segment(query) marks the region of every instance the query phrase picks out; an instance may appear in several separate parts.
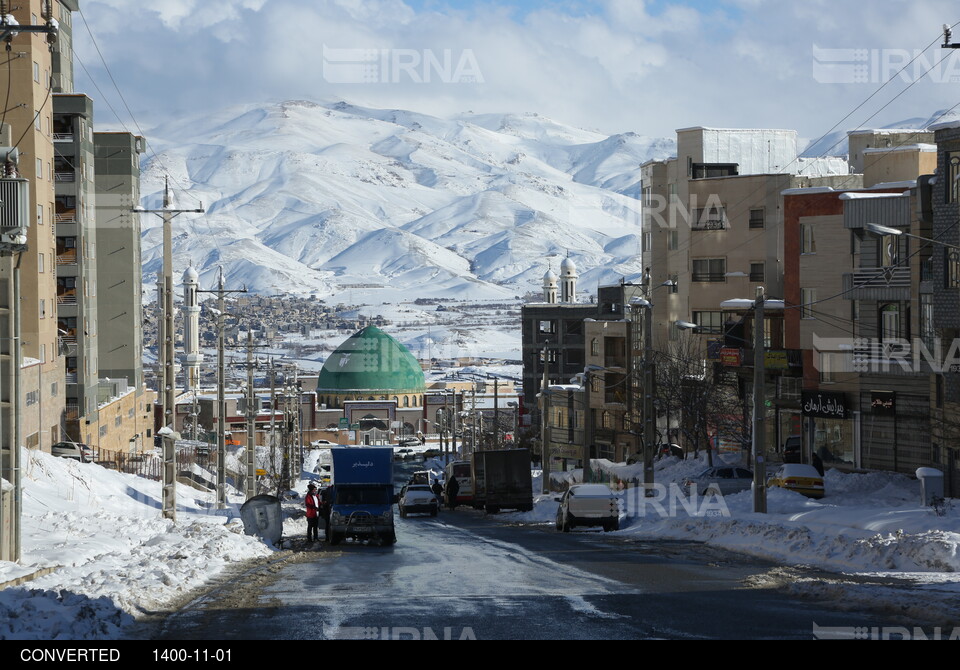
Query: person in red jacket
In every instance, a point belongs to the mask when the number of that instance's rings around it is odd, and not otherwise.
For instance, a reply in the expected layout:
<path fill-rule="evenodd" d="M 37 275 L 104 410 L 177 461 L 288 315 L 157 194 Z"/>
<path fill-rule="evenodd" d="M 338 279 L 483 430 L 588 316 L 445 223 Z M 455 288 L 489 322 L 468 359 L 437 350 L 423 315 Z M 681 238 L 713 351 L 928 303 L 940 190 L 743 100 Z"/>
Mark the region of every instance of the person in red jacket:
<path fill-rule="evenodd" d="M 320 497 L 317 493 L 317 487 L 312 483 L 308 485 L 307 493 L 305 500 L 307 523 L 307 542 L 319 541 L 319 525 L 321 502 Z"/>

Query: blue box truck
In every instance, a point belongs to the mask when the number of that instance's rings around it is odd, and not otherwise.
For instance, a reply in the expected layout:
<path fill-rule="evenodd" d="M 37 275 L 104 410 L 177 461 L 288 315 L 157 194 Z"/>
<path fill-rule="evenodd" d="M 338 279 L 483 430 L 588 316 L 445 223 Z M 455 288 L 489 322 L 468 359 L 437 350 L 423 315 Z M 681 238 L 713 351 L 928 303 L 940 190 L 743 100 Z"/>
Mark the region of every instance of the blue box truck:
<path fill-rule="evenodd" d="M 374 447 L 335 447 L 331 449 L 333 482 L 330 513 L 326 535 L 330 545 L 336 545 L 346 538 L 378 540 L 383 545 L 393 545 L 396 541 L 393 508 L 396 498 L 394 490 L 393 449 Z"/>

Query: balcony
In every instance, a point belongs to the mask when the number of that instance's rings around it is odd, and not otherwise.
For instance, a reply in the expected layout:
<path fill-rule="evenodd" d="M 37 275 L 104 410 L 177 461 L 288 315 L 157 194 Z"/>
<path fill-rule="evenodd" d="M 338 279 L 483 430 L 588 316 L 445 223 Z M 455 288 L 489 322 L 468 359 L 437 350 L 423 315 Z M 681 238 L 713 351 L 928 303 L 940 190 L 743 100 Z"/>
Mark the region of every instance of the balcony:
<path fill-rule="evenodd" d="M 61 183 L 71 183 L 76 181 L 76 171 L 61 171 L 57 170 L 59 171 L 55 171 L 55 181 Z"/>
<path fill-rule="evenodd" d="M 76 265 L 78 258 L 76 250 L 71 251 L 73 252 L 68 252 L 57 255 L 56 262 L 57 266 Z"/>
<path fill-rule="evenodd" d="M 856 272 L 843 274 L 843 285 L 844 297 L 849 300 L 884 300 L 901 301 L 910 300 L 911 286 L 911 272 L 909 267 L 889 267 L 885 268 L 862 268 Z"/>
<path fill-rule="evenodd" d="M 57 212 L 55 215 L 55 219 L 56 223 L 76 223 L 77 219 L 76 210 L 67 210 L 69 211 Z"/>
<path fill-rule="evenodd" d="M 68 133 L 53 133 L 53 142 L 67 142 L 71 143 L 74 142 L 75 136 L 72 132 Z"/>

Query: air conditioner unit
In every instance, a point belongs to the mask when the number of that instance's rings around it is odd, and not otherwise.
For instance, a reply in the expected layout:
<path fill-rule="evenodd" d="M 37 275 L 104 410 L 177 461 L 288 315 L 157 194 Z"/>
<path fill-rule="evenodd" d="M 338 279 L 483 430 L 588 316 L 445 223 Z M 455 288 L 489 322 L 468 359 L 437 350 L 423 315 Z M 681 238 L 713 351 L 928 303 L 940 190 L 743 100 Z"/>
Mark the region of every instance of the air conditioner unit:
<path fill-rule="evenodd" d="M 0 252 L 19 252 L 27 249 L 27 234 L 30 222 L 29 203 L 29 181 L 25 179 L 0 179 Z"/>

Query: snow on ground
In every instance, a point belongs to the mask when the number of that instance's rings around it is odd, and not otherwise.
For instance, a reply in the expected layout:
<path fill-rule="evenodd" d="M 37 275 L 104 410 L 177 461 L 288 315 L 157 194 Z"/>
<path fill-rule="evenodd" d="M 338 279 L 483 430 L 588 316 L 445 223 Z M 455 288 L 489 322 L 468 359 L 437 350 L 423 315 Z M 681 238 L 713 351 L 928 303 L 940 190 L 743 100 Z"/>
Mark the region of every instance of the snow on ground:
<path fill-rule="evenodd" d="M 707 467 L 703 456 L 699 459 L 664 458 L 656 463 L 655 481 L 662 485 L 654 498 L 644 498 L 636 487 L 625 489 L 620 535 L 635 538 L 692 540 L 789 565 L 808 565 L 832 571 L 867 573 L 899 572 L 925 575 L 924 581 L 936 582 L 955 581 L 960 585 L 960 504 L 952 500 L 942 517 L 931 508 L 922 506 L 919 482 L 894 473 L 844 473 L 831 469 L 825 475 L 826 496 L 818 501 L 790 491 L 774 488 L 768 490 L 767 514 L 753 513 L 753 492 L 747 491 L 733 495 L 687 498 L 677 484 Z M 533 512 L 506 514 L 503 518 L 535 524 L 554 524 L 557 505 L 553 495 L 537 495 Z M 595 460 L 594 468 L 623 481 L 639 481 L 642 477 L 642 464 L 626 466 Z M 552 474 L 554 480 L 580 481 L 582 471 Z M 542 489 L 539 483 L 534 484 L 535 495 Z"/>
<path fill-rule="evenodd" d="M 161 483 L 35 451 L 24 451 L 22 553 L 21 563 L 0 562 L 0 584 L 47 568 L 53 571 L 30 582 L 0 591 L 0 639 L 117 639 L 136 614 L 183 596 L 238 561 L 270 555 L 273 550 L 257 538 L 244 535 L 238 516 L 242 496 L 231 495 L 227 510 L 215 510 L 214 497 L 186 486 L 177 486 L 177 523 L 161 518 Z"/>
<path fill-rule="evenodd" d="M 240 561 L 271 556 L 277 549 L 243 533 L 239 517 L 240 494 L 231 490 L 227 510 L 215 510 L 213 495 L 178 485 L 178 522 L 161 519 L 160 483 L 36 452 L 24 452 L 23 559 L 20 564 L 0 562 L 0 584 L 39 571 L 50 570 L 35 580 L 0 590 L 0 639 L 118 639 L 139 613 L 179 599 Z M 621 531 L 605 536 L 630 540 L 664 538 L 697 541 L 791 566 L 805 565 L 841 573 L 896 574 L 948 594 L 960 594 L 960 506 L 955 501 L 942 517 L 920 504 L 919 483 L 904 476 L 885 473 L 847 474 L 831 471 L 826 476 L 827 496 L 818 501 L 775 488 L 768 495 L 768 515 L 754 514 L 750 491 L 722 498 L 699 498 L 692 507 L 667 494 L 657 501 L 636 496 L 637 489 L 626 489 Z M 504 513 L 492 518 L 510 524 L 553 525 L 558 504 L 542 491 L 542 472 L 534 471 L 535 510 L 527 513 Z M 706 467 L 703 460 L 666 458 L 656 463 L 656 482 L 674 484 Z M 634 481 L 641 475 L 639 467 L 596 461 L 594 468 L 613 480 Z M 302 496 L 324 451 L 309 451 L 295 492 Z M 304 516 L 296 514 L 284 519 L 284 537 L 302 537 L 307 532 Z M 824 588 L 823 580 L 792 580 L 788 587 L 808 591 Z M 899 599 L 895 591 L 871 590 L 869 598 Z M 440 476 L 443 464 L 430 458 L 423 466 Z M 576 481 L 580 473 L 553 473 L 553 479 Z"/>

